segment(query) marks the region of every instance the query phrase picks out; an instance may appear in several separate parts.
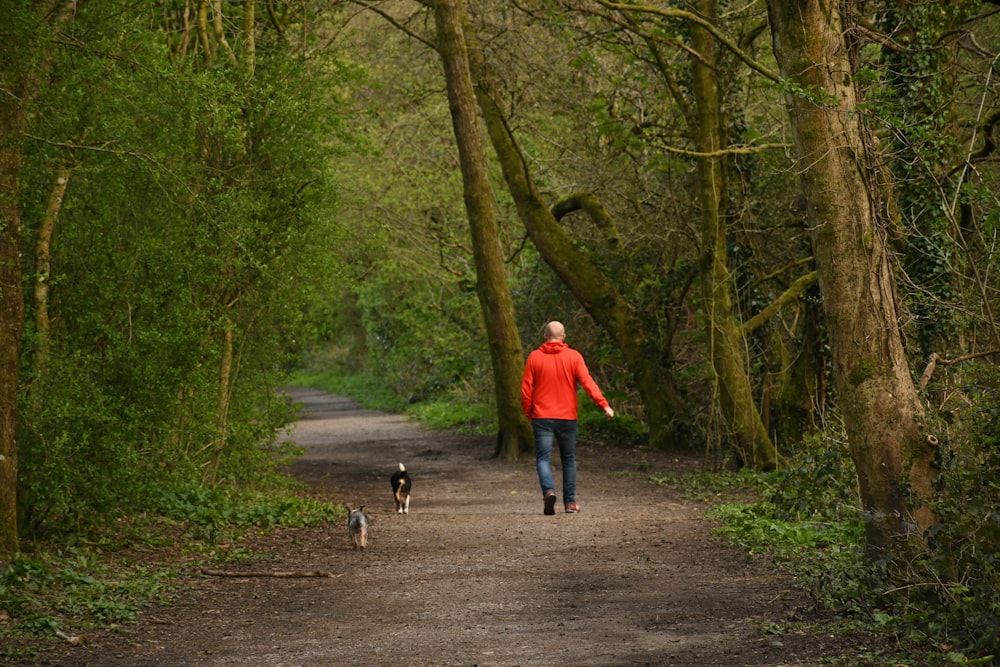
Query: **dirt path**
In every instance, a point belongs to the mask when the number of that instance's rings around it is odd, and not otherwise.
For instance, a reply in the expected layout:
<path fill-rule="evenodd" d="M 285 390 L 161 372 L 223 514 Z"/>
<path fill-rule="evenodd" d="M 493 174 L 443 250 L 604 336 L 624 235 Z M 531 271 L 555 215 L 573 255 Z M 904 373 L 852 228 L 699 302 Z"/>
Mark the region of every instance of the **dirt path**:
<path fill-rule="evenodd" d="M 35 663 L 40 665 L 357 666 L 674 665 L 681 666 L 818 665 L 821 658 L 844 654 L 850 640 L 798 630 L 797 621 L 810 620 L 806 602 L 787 579 L 712 540 L 700 507 L 647 480 L 648 471 L 674 469 L 683 463 L 665 455 L 582 446 L 578 454 L 580 514 L 544 516 L 532 460 L 508 463 L 492 460 L 489 439 L 428 432 L 398 416 L 360 410 L 352 402 L 313 390 L 293 390 L 307 408 L 293 438 L 307 450 L 292 471 L 327 499 L 346 504 L 364 503 L 375 524 L 367 553 L 352 551 L 344 526 L 280 531 L 264 540 L 275 560 L 232 565 L 235 570 L 331 570 L 336 578 L 207 577 L 170 608 L 149 610 L 138 624 L 93 636 L 88 647 L 60 649 Z M 414 495 L 409 516 L 394 514 L 388 479 L 400 461 L 414 477 Z"/>

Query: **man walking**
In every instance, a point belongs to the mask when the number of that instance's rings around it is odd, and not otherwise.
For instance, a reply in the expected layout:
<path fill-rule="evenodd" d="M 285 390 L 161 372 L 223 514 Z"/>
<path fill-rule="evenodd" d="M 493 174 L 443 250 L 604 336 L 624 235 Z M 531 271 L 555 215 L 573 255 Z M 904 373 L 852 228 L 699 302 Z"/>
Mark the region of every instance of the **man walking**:
<path fill-rule="evenodd" d="M 545 326 L 544 333 L 545 342 L 529 354 L 522 379 L 521 400 L 524 413 L 532 423 L 536 456 L 536 466 L 543 497 L 545 515 L 554 515 L 557 497 L 551 466 L 553 442 L 558 444 L 562 468 L 564 508 L 568 514 L 581 511 L 576 499 L 576 463 L 575 452 L 578 410 L 577 387 L 581 386 L 597 407 L 601 408 L 609 419 L 615 414 L 591 376 L 581 354 L 565 344 L 565 328 L 560 322 L 552 321 Z"/>

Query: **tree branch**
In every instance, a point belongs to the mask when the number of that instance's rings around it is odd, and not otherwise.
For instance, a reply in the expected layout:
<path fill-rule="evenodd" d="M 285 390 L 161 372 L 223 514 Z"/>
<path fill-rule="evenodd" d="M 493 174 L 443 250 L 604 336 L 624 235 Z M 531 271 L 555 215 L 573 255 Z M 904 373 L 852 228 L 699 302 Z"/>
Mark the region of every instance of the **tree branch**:
<path fill-rule="evenodd" d="M 789 271 L 790 270 L 796 267 L 814 262 L 814 256 L 810 255 L 810 256 L 800 258 L 761 277 L 752 283 L 747 289 L 751 289 Z"/>
<path fill-rule="evenodd" d="M 920 378 L 919 385 L 920 389 L 925 389 L 932 377 L 938 365 L 947 366 L 955 365 L 963 362 L 978 358 L 1000 354 L 1000 349 L 994 349 L 986 351 L 971 353 L 950 359 L 941 358 L 937 353 L 933 353 L 929 356 L 927 365 Z"/>
<path fill-rule="evenodd" d="M 644 13 L 669 18 L 678 18 L 700 25 L 730 50 L 749 67 L 769 79 L 776 82 L 781 79 L 780 75 L 759 63 L 725 35 L 712 23 L 694 13 L 685 10 L 638 5 L 634 5 L 606 0 L 594 0 L 605 8 L 623 12 L 633 12 Z"/>
<path fill-rule="evenodd" d="M 435 51 L 438 50 L 437 45 L 426 38 L 413 31 L 401 23 L 385 11 L 380 8 L 375 4 L 361 0 L 354 0 L 355 4 L 373 12 L 380 16 L 402 32 L 415 39 Z M 429 0 L 418 0 L 418 2 L 426 8 L 433 9 L 433 3 Z"/>
<path fill-rule="evenodd" d="M 786 149 L 791 147 L 791 144 L 781 143 L 768 143 L 768 144 L 733 146 L 718 151 L 700 152 L 677 148 L 664 144 L 659 147 L 666 152 L 697 158 L 714 158 L 735 155 L 741 155 L 754 154 L 765 150 L 774 149 Z"/>
<path fill-rule="evenodd" d="M 742 324 L 741 331 L 744 335 L 748 335 L 765 323 L 779 310 L 784 306 L 798 298 L 808 287 L 817 281 L 818 275 L 815 270 L 802 276 L 795 281 L 774 301 L 753 317 Z"/>
<path fill-rule="evenodd" d="M 621 247 L 621 239 L 614 221 L 600 200 L 595 194 L 587 192 L 575 192 L 561 198 L 551 206 L 551 211 L 556 220 L 561 220 L 565 215 L 578 210 L 583 210 L 601 231 L 607 243 L 615 248 Z"/>

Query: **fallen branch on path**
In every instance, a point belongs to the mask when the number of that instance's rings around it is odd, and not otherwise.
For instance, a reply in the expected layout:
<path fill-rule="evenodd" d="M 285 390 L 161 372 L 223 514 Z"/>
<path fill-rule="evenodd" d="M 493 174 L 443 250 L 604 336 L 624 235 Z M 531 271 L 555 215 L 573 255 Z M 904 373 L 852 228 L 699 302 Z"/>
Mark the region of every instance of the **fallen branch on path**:
<path fill-rule="evenodd" d="M 230 577 L 240 578 L 253 577 L 296 578 L 306 578 L 310 577 L 327 578 L 336 578 L 342 576 L 343 573 L 337 574 L 327 571 L 313 570 L 315 571 L 262 571 L 232 572 L 202 568 L 201 573 L 207 576 Z"/>

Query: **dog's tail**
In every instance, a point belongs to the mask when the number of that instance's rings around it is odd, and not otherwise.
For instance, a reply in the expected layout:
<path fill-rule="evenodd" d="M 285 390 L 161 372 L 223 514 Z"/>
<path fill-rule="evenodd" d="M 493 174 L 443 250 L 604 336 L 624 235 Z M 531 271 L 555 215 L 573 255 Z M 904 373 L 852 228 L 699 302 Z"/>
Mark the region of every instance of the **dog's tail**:
<path fill-rule="evenodd" d="M 401 461 L 398 465 L 399 465 L 399 470 L 400 472 L 404 472 L 406 471 L 405 467 Z"/>

